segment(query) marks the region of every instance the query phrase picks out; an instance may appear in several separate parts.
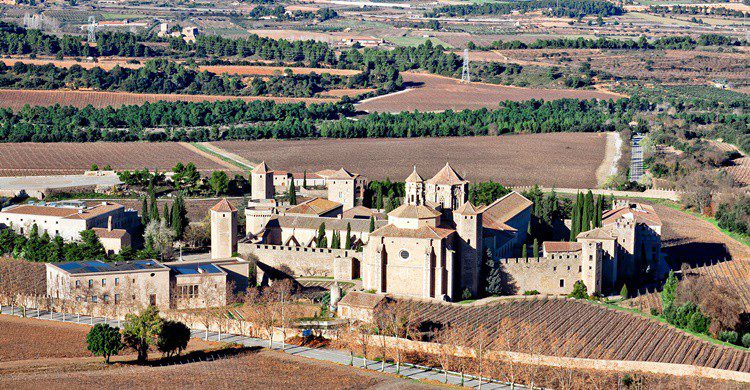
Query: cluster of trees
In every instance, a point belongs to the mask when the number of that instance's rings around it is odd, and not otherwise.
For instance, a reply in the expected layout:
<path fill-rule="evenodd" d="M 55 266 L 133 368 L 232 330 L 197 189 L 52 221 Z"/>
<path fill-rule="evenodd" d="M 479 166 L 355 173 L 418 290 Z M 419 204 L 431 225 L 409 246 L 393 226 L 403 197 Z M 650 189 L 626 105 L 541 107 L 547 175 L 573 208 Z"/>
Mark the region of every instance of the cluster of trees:
<path fill-rule="evenodd" d="M 451 5 L 438 7 L 431 11 L 424 13 L 428 17 L 449 16 L 454 17 L 458 16 L 477 15 L 498 15 L 509 14 L 513 12 L 520 12 L 524 13 L 541 9 L 548 15 L 562 17 L 579 18 L 588 15 L 608 16 L 615 15 L 620 15 L 624 12 L 622 8 L 612 3 L 600 0 L 578 0 L 568 1 L 560 3 L 555 0 L 530 0 L 526 1 L 505 3 L 484 3 L 464 5 Z"/>
<path fill-rule="evenodd" d="M 16 258 L 21 258 L 31 262 L 55 262 L 106 259 L 106 254 L 104 248 L 93 230 L 85 230 L 80 233 L 80 240 L 65 242 L 61 236 L 51 237 L 46 231 L 39 235 L 38 225 L 34 224 L 29 228 L 28 236 L 16 233 L 12 228 L 0 229 L 0 256 L 6 255 Z"/>
<path fill-rule="evenodd" d="M 329 247 L 327 236 L 326 238 L 326 228 L 325 223 L 321 223 L 318 229 L 315 242 L 316 242 L 318 248 L 345 249 L 360 249 L 355 247 L 352 239 L 350 223 L 347 223 L 347 228 L 344 237 L 344 241 L 342 242 L 341 232 L 333 231 L 331 238 L 331 242 Z"/>
<path fill-rule="evenodd" d="M 595 198 L 593 194 L 590 190 L 585 194 L 579 192 L 572 206 L 571 215 L 570 241 L 575 241 L 578 234 L 602 226 L 602 212 L 608 208 L 605 204 L 605 199 L 603 195 L 597 195 Z"/>
<path fill-rule="evenodd" d="M 660 37 L 650 41 L 643 36 L 636 40 L 626 39 L 619 39 L 602 37 L 595 39 L 581 37 L 575 38 L 540 39 L 527 44 L 519 40 L 509 41 L 495 41 L 486 46 L 478 46 L 470 42 L 469 49 L 494 50 L 519 49 L 614 49 L 641 50 L 668 49 L 691 49 L 697 46 L 736 46 L 747 45 L 748 42 L 737 38 L 718 34 L 701 34 L 697 39 L 687 36 L 670 36 Z"/>
<path fill-rule="evenodd" d="M 241 100 L 207 102 L 166 102 L 162 101 L 135 106 L 96 108 L 89 106 L 82 108 L 56 105 L 47 107 L 39 106 L 27 106 L 15 112 L 8 108 L 0 108 L 0 140 L 7 142 L 75 142 L 148 140 L 153 141 L 205 141 L 225 138 L 234 139 L 247 139 L 284 137 L 284 131 L 288 131 L 292 136 L 315 136 L 315 131 L 310 130 L 307 134 L 293 132 L 314 121 L 338 119 L 354 112 L 353 105 L 328 103 L 318 104 L 292 103 L 278 104 L 268 100 L 245 102 Z M 244 123 L 257 123 L 245 128 L 219 129 L 218 126 L 233 125 Z M 167 128 L 164 132 L 143 130 L 147 128 Z M 280 123 L 276 126 L 266 126 L 256 125 L 265 122 Z M 189 130 L 172 128 L 174 127 L 197 127 Z"/>
<path fill-rule="evenodd" d="M 387 92 L 400 88 L 402 83 L 398 71 L 394 70 L 386 74 L 375 72 L 368 69 L 360 75 L 352 76 L 332 75 L 328 73 L 293 74 L 290 69 L 283 75 L 275 75 L 267 77 L 254 77 L 248 85 L 241 76 L 219 75 L 206 71 L 199 72 L 181 64 L 163 59 L 153 59 L 145 62 L 144 66 L 137 69 L 125 68 L 116 65 L 113 69 L 106 71 L 99 67 L 87 69 L 75 64 L 69 68 L 57 67 L 52 64 L 42 65 L 35 65 L 16 62 L 11 68 L 0 62 L 0 87 L 20 89 L 59 89 L 64 87 L 75 89 L 83 88 L 96 90 L 164 94 L 195 94 L 251 96 L 269 95 L 293 97 L 310 97 L 327 90 L 337 88 L 382 88 Z"/>
<path fill-rule="evenodd" d="M 255 19 L 260 19 L 264 17 L 273 17 L 279 20 L 303 20 L 318 19 L 320 22 L 337 17 L 338 13 L 334 10 L 329 8 L 323 8 L 319 9 L 315 12 L 307 11 L 288 11 L 284 6 L 280 5 L 273 7 L 261 5 L 253 8 L 248 14 L 249 17 Z"/>
<path fill-rule="evenodd" d="M 126 347 L 133 349 L 137 354 L 138 363 L 144 363 L 148 357 L 148 353 L 151 348 L 156 348 L 166 357 L 178 356 L 186 349 L 191 335 L 190 330 L 184 323 L 164 319 L 159 314 L 158 308 L 151 306 L 138 314 L 127 314 L 125 326 L 122 331 L 118 328 L 105 323 L 96 324 L 89 332 L 86 337 L 87 349 L 97 356 L 103 356 L 107 364 L 109 364 L 111 356 L 116 355 Z"/>
<path fill-rule="evenodd" d="M 720 203 L 715 213 L 715 217 L 718 222 L 719 227 L 735 232 L 746 235 L 750 235 L 750 196 L 743 194 L 731 202 L 724 203 Z"/>
<path fill-rule="evenodd" d="M 491 181 L 486 182 L 473 183 L 469 185 L 469 192 L 468 197 L 470 202 L 475 205 L 488 205 L 511 192 L 511 190 L 498 183 Z"/>
<path fill-rule="evenodd" d="M 530 190 L 523 193 L 525 197 L 533 202 L 530 222 L 527 233 L 527 243 L 550 241 L 554 238 L 554 226 L 556 222 L 560 222 L 571 214 L 572 206 L 572 201 L 568 198 L 559 198 L 554 190 L 545 195 L 538 186 L 534 186 Z M 533 247 L 538 247 L 535 243 Z"/>
<path fill-rule="evenodd" d="M 111 56 L 148 57 L 158 54 L 148 47 L 140 43 L 148 37 L 131 33 L 103 31 L 97 33 L 97 46 L 91 46 L 83 43 L 84 37 L 65 35 L 60 36 L 50 35 L 34 29 L 26 29 L 10 23 L 0 22 L 0 54 L 9 55 L 53 55 L 59 58 L 66 56 L 82 57 Z"/>
<path fill-rule="evenodd" d="M 667 6 L 657 5 L 652 5 L 648 7 L 648 12 L 662 14 L 677 14 L 700 15 L 704 15 L 708 16 L 712 15 L 742 18 L 746 17 L 748 14 L 741 10 L 722 7 L 698 6 L 690 5 L 692 6 L 674 5 Z"/>
<path fill-rule="evenodd" d="M 692 275 L 688 269 L 683 267 L 682 273 L 683 279 L 679 281 L 674 272 L 670 272 L 661 292 L 661 314 L 652 308 L 652 314 L 659 314 L 669 323 L 680 328 L 703 334 L 707 334 L 722 341 L 750 347 L 750 333 L 747 329 L 748 325 L 743 323 L 741 314 L 745 311 L 741 303 L 741 299 L 737 292 L 729 287 L 699 275 Z"/>
<path fill-rule="evenodd" d="M 365 191 L 365 202 L 369 207 L 380 210 L 385 210 L 389 212 L 401 205 L 400 199 L 402 199 L 405 195 L 405 183 L 401 182 L 393 182 L 388 178 L 385 180 L 374 180 L 369 183 Z"/>

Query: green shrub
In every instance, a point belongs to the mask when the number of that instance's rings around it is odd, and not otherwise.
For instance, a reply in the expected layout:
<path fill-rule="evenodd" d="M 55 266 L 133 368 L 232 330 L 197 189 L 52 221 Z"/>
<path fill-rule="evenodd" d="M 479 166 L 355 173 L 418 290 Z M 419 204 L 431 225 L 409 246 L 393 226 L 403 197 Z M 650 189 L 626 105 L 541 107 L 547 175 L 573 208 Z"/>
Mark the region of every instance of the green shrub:
<path fill-rule="evenodd" d="M 538 295 L 541 293 L 537 290 L 528 290 L 524 291 L 523 295 Z"/>
<path fill-rule="evenodd" d="M 568 296 L 568 297 L 576 299 L 587 299 L 588 297 L 587 288 L 585 284 L 581 281 L 580 280 L 575 282 L 573 290 Z"/>
<path fill-rule="evenodd" d="M 87 349 L 97 356 L 103 356 L 108 364 L 112 355 L 117 355 L 124 347 L 119 329 L 104 323 L 100 323 L 95 325 L 89 332 L 86 337 L 87 345 Z"/>
<path fill-rule="evenodd" d="M 736 344 L 737 340 L 738 340 L 738 336 L 737 332 L 733 331 L 721 331 L 718 336 L 718 339 L 721 341 L 733 344 Z"/>
<path fill-rule="evenodd" d="M 691 315 L 688 324 L 688 329 L 694 332 L 704 334 L 708 332 L 709 327 L 711 320 L 708 316 L 704 316 L 699 310 Z"/>
<path fill-rule="evenodd" d="M 747 348 L 750 348 L 750 333 L 747 333 L 743 335 L 742 340 L 742 345 Z"/>

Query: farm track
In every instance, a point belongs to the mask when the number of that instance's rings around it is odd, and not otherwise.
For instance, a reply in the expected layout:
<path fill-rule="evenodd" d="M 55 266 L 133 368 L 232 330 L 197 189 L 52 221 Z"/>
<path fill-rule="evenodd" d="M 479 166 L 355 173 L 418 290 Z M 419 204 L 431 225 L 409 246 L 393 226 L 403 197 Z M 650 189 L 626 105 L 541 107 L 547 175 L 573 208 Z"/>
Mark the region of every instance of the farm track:
<path fill-rule="evenodd" d="M 465 325 L 475 333 L 478 327 L 485 327 L 493 340 L 498 340 L 501 330 L 497 325 L 504 319 L 508 319 L 510 326 L 517 327 L 538 325 L 542 336 L 538 347 L 546 355 L 612 360 L 642 361 L 692 365 L 727 370 L 750 372 L 750 352 L 710 343 L 666 325 L 643 317 L 589 303 L 564 299 L 543 299 L 502 301 L 480 306 L 468 306 L 409 300 L 404 301 L 419 319 L 439 324 Z"/>

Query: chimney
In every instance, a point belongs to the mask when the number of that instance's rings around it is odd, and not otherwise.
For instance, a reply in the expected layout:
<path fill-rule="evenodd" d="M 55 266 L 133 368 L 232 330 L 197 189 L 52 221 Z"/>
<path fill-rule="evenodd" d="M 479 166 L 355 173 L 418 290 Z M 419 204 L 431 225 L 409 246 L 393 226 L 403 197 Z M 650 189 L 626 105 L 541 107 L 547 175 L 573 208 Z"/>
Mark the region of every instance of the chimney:
<path fill-rule="evenodd" d="M 110 215 L 108 218 L 108 225 L 107 227 L 108 231 L 112 231 L 113 229 L 113 217 Z"/>

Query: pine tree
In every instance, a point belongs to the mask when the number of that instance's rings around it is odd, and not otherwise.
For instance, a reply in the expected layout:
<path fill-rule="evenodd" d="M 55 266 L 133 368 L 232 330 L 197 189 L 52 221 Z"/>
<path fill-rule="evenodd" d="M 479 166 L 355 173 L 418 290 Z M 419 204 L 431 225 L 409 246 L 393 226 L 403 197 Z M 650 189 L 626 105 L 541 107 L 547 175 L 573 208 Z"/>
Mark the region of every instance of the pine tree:
<path fill-rule="evenodd" d="M 345 240 L 344 249 L 348 249 L 346 250 L 352 249 L 351 230 L 351 226 L 349 222 L 347 224 L 346 235 Z"/>
<path fill-rule="evenodd" d="M 148 225 L 149 221 L 149 210 L 148 201 L 146 196 L 143 196 L 142 199 L 141 221 L 141 225 L 144 227 Z"/>
<path fill-rule="evenodd" d="M 375 229 L 375 221 L 374 216 L 371 216 L 370 220 L 369 231 L 371 234 Z"/>
<path fill-rule="evenodd" d="M 539 259 L 539 251 L 538 240 L 535 238 L 533 241 L 533 248 L 532 246 L 533 254 L 533 258 L 537 259 L 538 257 Z"/>

